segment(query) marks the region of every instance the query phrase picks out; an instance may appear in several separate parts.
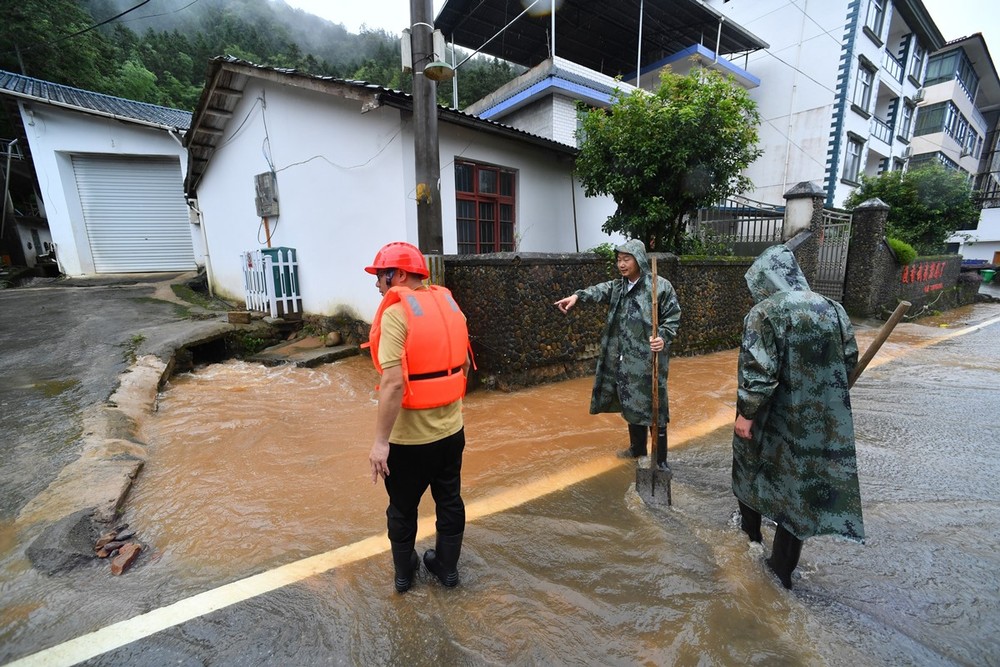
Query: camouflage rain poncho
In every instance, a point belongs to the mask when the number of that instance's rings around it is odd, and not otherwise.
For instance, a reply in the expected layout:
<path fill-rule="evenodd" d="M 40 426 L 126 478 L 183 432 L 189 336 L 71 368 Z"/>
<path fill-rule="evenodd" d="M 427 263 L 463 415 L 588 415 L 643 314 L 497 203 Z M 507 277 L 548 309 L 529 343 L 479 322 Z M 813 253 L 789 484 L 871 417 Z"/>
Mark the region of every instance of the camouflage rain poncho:
<path fill-rule="evenodd" d="M 601 352 L 597 364 L 590 413 L 621 412 L 624 419 L 631 424 L 650 425 L 652 421 L 652 354 L 649 341 L 652 329 L 652 279 L 644 245 L 640 240 L 630 240 L 615 249 L 634 256 L 642 273 L 635 286 L 627 292 L 628 283 L 624 277 L 575 291 L 580 302 L 598 302 L 610 304 L 601 340 Z M 669 420 L 667 389 L 669 345 L 676 335 L 680 317 L 680 308 L 674 289 L 668 280 L 658 275 L 657 279 L 659 336 L 664 339 L 666 345 L 658 360 L 659 425 L 665 425 Z"/>
<path fill-rule="evenodd" d="M 733 436 L 733 491 L 740 501 L 785 527 L 800 540 L 817 535 L 832 534 L 863 542 L 864 534 L 848 379 L 859 355 L 850 321 L 840 304 L 811 291 L 791 252 L 783 244 L 762 252 L 746 274 L 746 281 L 757 304 L 746 316 L 738 370 L 738 413 L 754 421 L 751 441 Z"/>

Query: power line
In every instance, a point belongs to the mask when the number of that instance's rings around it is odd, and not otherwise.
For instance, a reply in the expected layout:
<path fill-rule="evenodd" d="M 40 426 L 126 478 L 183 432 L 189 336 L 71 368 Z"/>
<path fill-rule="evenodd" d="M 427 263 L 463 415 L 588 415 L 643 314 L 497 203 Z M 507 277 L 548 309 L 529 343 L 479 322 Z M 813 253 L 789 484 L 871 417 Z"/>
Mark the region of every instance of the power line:
<path fill-rule="evenodd" d="M 112 22 L 125 15 L 149 3 L 152 0 L 143 0 L 142 2 L 116 15 L 83 29 L 48 42 L 32 45 L 19 50 L 25 52 L 44 47 L 53 46 L 67 40 L 81 35 Z M 17 48 L 12 50 L 8 50 L 4 53 L 8 54 L 18 52 Z"/>
<path fill-rule="evenodd" d="M 163 12 L 156 14 L 145 15 L 136 17 L 131 17 L 129 21 L 138 21 L 153 18 L 165 16 L 172 14 L 178 13 L 190 7 L 201 0 L 192 0 L 189 3 L 179 8 L 167 12 Z M 123 23 L 128 22 L 128 21 L 123 21 Z"/>

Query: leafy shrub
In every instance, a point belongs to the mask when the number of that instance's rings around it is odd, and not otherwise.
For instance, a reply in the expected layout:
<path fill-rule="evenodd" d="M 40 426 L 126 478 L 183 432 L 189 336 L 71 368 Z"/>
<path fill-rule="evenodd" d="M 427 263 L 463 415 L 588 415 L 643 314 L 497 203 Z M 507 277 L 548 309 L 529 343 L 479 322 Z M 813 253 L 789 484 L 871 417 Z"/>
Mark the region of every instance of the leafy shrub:
<path fill-rule="evenodd" d="M 681 255 L 707 256 L 732 256 L 734 251 L 731 240 L 723 236 L 716 234 L 709 230 L 703 230 L 701 234 L 685 233 L 682 238 Z"/>
<path fill-rule="evenodd" d="M 614 245 L 609 242 L 604 242 L 588 250 L 588 252 L 592 252 L 600 257 L 604 258 L 608 266 L 609 274 L 613 276 L 617 274 L 617 253 Z"/>
<path fill-rule="evenodd" d="M 902 265 L 909 265 L 916 258 L 917 254 L 916 250 L 909 244 L 896 238 L 891 237 L 887 237 L 886 241 L 894 253 L 898 261 Z"/>

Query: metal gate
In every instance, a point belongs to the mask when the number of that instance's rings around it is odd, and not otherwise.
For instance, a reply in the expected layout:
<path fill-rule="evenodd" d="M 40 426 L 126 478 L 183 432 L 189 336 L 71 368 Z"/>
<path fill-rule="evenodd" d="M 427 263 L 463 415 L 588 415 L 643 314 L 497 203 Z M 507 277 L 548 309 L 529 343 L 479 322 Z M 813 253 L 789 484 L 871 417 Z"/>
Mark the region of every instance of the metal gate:
<path fill-rule="evenodd" d="M 818 271 L 813 290 L 839 302 L 843 299 L 849 243 L 851 234 L 851 213 L 824 209 L 822 213 L 822 222 L 819 235 L 818 262 Z"/>
<path fill-rule="evenodd" d="M 698 239 L 706 248 L 713 244 L 728 246 L 728 254 L 743 256 L 755 256 L 768 247 L 781 242 L 784 214 L 784 207 L 764 203 L 740 196 L 731 196 L 714 206 L 700 209 L 696 217 L 689 222 L 689 232 Z"/>

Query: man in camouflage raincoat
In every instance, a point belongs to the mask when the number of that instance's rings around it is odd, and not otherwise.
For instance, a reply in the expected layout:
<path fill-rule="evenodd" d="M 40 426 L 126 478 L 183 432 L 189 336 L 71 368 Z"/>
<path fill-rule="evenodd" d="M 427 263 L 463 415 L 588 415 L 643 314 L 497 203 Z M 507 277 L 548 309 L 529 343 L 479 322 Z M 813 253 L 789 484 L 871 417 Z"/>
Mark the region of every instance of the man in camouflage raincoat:
<path fill-rule="evenodd" d="M 858 349 L 850 321 L 841 305 L 810 290 L 792 252 L 782 244 L 768 249 L 759 256 L 744 276 L 756 304 L 745 317 L 743 338 L 739 356 L 737 414 L 733 444 L 733 490 L 739 502 L 743 529 L 754 542 L 761 542 L 761 514 L 778 523 L 771 555 L 767 562 L 786 588 L 791 588 L 791 573 L 797 566 L 803 540 L 814 535 L 832 534 L 863 543 L 864 535 L 848 377 L 858 360 Z"/>
<path fill-rule="evenodd" d="M 620 412 L 629 425 L 630 447 L 618 454 L 624 457 L 637 458 L 647 454 L 647 433 L 652 422 L 652 364 L 653 354 L 662 352 L 658 362 L 658 404 L 657 464 L 666 465 L 666 425 L 669 420 L 667 388 L 669 343 L 676 337 L 681 311 L 674 289 L 667 279 L 657 276 L 657 301 L 658 332 L 652 332 L 652 278 L 644 244 L 638 240 L 630 240 L 616 248 L 618 268 L 623 277 L 579 290 L 554 304 L 565 314 L 579 301 L 607 303 L 609 308 L 601 340 L 601 351 L 597 364 L 590 413 Z"/>

